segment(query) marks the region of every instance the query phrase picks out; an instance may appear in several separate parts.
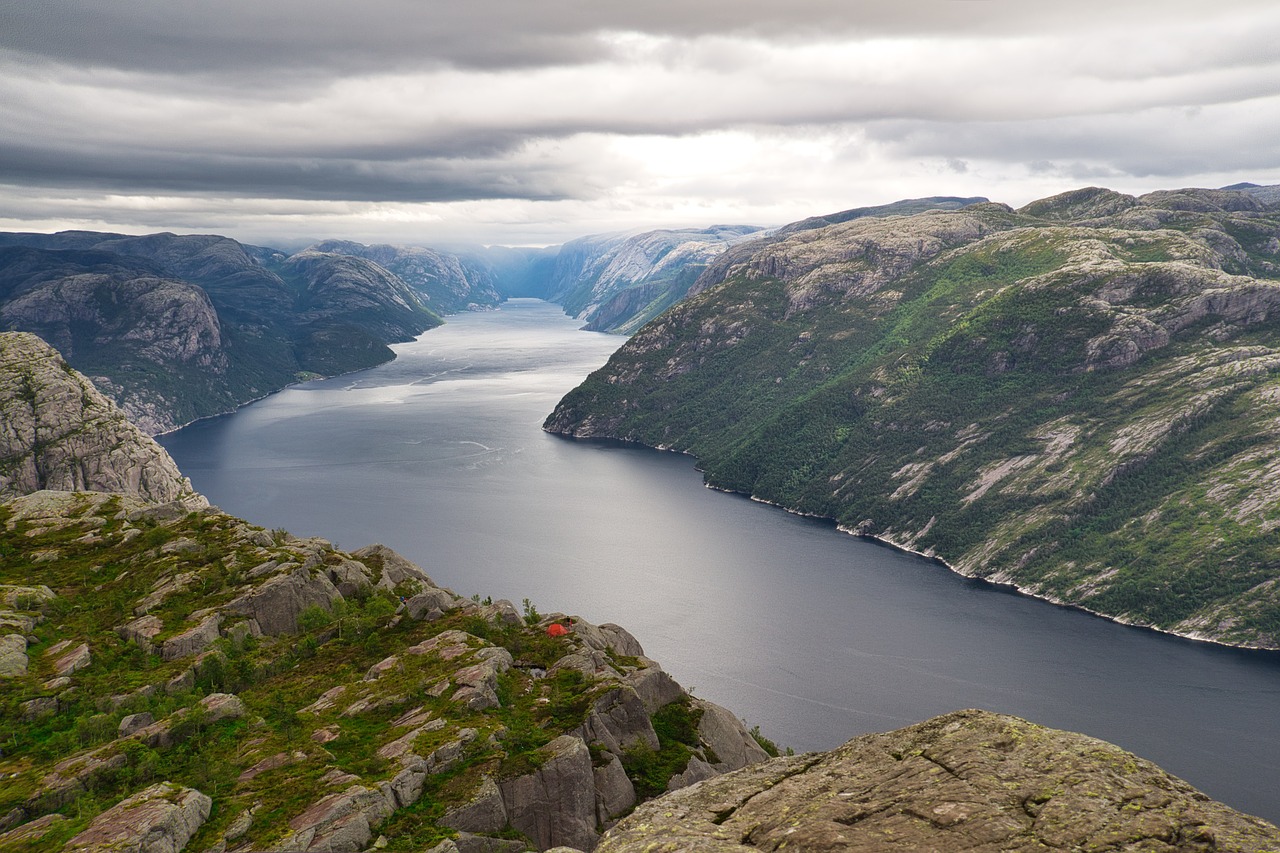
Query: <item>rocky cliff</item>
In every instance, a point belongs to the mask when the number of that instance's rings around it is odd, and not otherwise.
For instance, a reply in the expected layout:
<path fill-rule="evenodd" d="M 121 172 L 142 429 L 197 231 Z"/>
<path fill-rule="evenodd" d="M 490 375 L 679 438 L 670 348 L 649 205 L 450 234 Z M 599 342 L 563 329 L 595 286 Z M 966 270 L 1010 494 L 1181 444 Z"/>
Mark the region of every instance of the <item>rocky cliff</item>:
<path fill-rule="evenodd" d="M 728 252 L 704 273 L 699 292 L 637 333 L 606 365 L 560 403 L 545 427 L 568 435 L 617 438 L 692 452 L 712 484 L 837 521 L 846 529 L 944 559 L 957 570 L 1134 623 L 1229 643 L 1280 648 L 1280 554 L 1273 539 L 1280 517 L 1276 472 L 1280 469 L 1280 342 L 1274 322 L 1280 302 L 1280 214 L 1243 190 L 1179 190 L 1134 197 L 1092 187 L 1032 203 L 1019 211 L 991 203 L 907 216 L 875 216 L 799 229 Z"/>
<path fill-rule="evenodd" d="M 413 290 L 401 279 L 378 264 L 367 259 L 348 255 L 307 250 L 289 257 L 281 266 L 281 273 L 298 283 L 297 311 L 300 322 L 310 325 L 331 325 L 339 323 L 357 328 L 388 341 L 408 341 L 421 332 L 440 324 L 440 319 L 426 308 Z"/>
<path fill-rule="evenodd" d="M 371 366 L 394 357 L 386 343 L 405 340 L 440 322 L 402 280 L 368 260 L 316 253 L 294 258 L 215 235 L 154 234 L 140 237 L 92 232 L 64 232 L 57 234 L 0 233 L 0 328 L 37 333 L 61 349 L 74 366 L 86 373 L 141 426 L 154 434 L 201 417 L 227 411 L 307 376 L 336 374 Z"/>
<path fill-rule="evenodd" d="M 345 240 L 327 240 L 309 247 L 315 251 L 361 257 L 374 262 L 393 273 L 410 286 L 428 308 L 440 314 L 497 306 L 502 300 L 493 275 L 485 264 L 476 262 L 468 257 L 417 246 L 367 245 Z"/>
<path fill-rule="evenodd" d="M 704 229 L 661 230 L 630 234 L 595 235 L 568 242 L 558 252 L 548 287 L 550 299 L 563 305 L 566 313 L 587 321 L 586 329 L 630 333 L 684 297 L 689 288 L 711 260 L 731 246 L 749 238 L 761 229 L 747 226 L 721 226 Z"/>
<path fill-rule="evenodd" d="M 117 407 L 74 370 L 51 347 L 35 335 L 24 333 L 0 333 L 0 501 L 42 489 L 73 491 L 116 492 L 160 502 L 178 501 L 194 509 L 208 504 L 197 494 L 164 449 L 133 425 Z"/>
<path fill-rule="evenodd" d="M 644 804 L 607 834 L 598 853 L 746 853 L 759 850 L 840 851 L 931 850 L 1006 853 L 1054 850 L 1127 851 L 1280 851 L 1280 831 L 1275 826 L 1228 809 L 1146 761 L 1105 742 L 982 711 L 960 711 L 894 732 L 862 736 L 831 752 L 775 759 Z"/>

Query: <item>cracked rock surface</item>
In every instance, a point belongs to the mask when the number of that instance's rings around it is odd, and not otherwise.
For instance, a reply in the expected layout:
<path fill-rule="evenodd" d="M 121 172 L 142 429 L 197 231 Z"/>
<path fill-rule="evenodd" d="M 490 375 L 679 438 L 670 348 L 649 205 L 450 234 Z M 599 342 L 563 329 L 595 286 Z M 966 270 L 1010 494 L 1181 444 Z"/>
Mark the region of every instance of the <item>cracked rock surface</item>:
<path fill-rule="evenodd" d="M 181 501 L 191 509 L 207 506 L 162 447 L 130 422 L 116 406 L 80 374 L 70 368 L 57 351 L 34 334 L 0 333 L 0 501 L 42 490 L 115 492 L 157 502 Z"/>
<path fill-rule="evenodd" d="M 851 851 L 915 850 L 948 851 L 1200 851 L 1223 850 L 1280 851 L 1280 830 L 1271 824 L 1227 808 L 1151 763 L 1106 742 L 984 711 L 966 709 L 896 731 L 859 737 L 832 752 L 780 758 L 719 777 L 646 803 L 607 834 L 598 848 L 599 853 L 682 851 L 689 853 L 743 853 L 756 850 Z"/>

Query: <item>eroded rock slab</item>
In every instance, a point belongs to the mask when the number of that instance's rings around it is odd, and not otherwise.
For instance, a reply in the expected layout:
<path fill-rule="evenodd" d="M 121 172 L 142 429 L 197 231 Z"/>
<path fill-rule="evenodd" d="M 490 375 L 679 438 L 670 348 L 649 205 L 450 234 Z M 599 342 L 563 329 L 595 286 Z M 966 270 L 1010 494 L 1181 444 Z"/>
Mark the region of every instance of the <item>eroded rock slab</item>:
<path fill-rule="evenodd" d="M 82 853 L 111 851 L 115 853 L 174 853 L 182 849 L 208 818 L 211 808 L 211 799 L 195 789 L 180 787 L 167 781 L 152 786 L 126 799 L 96 817 L 87 829 L 71 840 L 65 849 Z"/>
<path fill-rule="evenodd" d="M 807 851 L 946 850 L 1020 852 L 1056 850 L 1139 851 L 1280 850 L 1280 829 L 1218 803 L 1151 763 L 1107 743 L 1082 735 L 1045 728 L 1013 717 L 971 710 L 945 715 L 898 731 L 860 737 L 829 753 L 780 758 L 721 776 L 643 804 L 603 837 L 599 853 L 789 850 Z"/>

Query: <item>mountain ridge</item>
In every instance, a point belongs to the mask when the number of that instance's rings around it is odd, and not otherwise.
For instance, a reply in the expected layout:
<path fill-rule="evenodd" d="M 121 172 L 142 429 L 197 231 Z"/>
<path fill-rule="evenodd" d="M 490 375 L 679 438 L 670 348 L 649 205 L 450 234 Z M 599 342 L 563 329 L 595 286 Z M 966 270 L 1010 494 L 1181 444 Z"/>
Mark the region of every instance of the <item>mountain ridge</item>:
<path fill-rule="evenodd" d="M 1280 559 L 1268 543 L 1277 504 L 1267 473 L 1277 450 L 1271 386 L 1278 359 L 1269 324 L 1280 294 L 1280 216 L 1245 192 L 1182 190 L 1131 197 L 1092 187 L 1033 203 L 1020 211 L 990 203 L 895 218 L 868 218 L 793 232 L 782 240 L 765 241 L 718 273 L 725 276 L 644 328 L 557 407 L 544 426 L 553 433 L 634 441 L 695 454 L 709 484 L 835 521 L 846 529 L 942 560 L 957 570 L 1127 622 L 1236 645 L 1280 648 L 1280 609 L 1274 570 Z"/>
<path fill-rule="evenodd" d="M 131 418 L 153 434 L 168 431 L 196 419 L 226 412 L 304 378 L 342 373 L 369 367 L 394 357 L 387 343 L 407 340 L 441 322 L 398 277 L 367 259 L 320 253 L 291 257 L 216 235 L 176 235 L 166 232 L 139 237 L 97 232 L 64 232 L 56 234 L 0 233 L 0 329 L 37 332 L 52 342 L 127 410 Z"/>

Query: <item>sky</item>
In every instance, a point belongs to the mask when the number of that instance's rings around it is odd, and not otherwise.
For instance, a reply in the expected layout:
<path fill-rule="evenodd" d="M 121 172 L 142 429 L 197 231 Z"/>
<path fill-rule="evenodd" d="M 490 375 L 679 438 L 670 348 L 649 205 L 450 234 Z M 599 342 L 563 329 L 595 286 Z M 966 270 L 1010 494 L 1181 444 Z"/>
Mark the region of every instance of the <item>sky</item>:
<path fill-rule="evenodd" d="M 283 248 L 325 238 L 438 246 L 462 243 L 549 245 L 587 234 L 630 229 L 740 224 L 769 226 L 854 207 L 930 195 L 984 196 L 1016 206 L 1065 190 L 1098 184 L 1125 192 L 1238 183 L 1280 184 L 1280 4 L 1273 0 L 886 0 L 631 0 L 0 0 L 0 230 L 217 233 Z"/>

